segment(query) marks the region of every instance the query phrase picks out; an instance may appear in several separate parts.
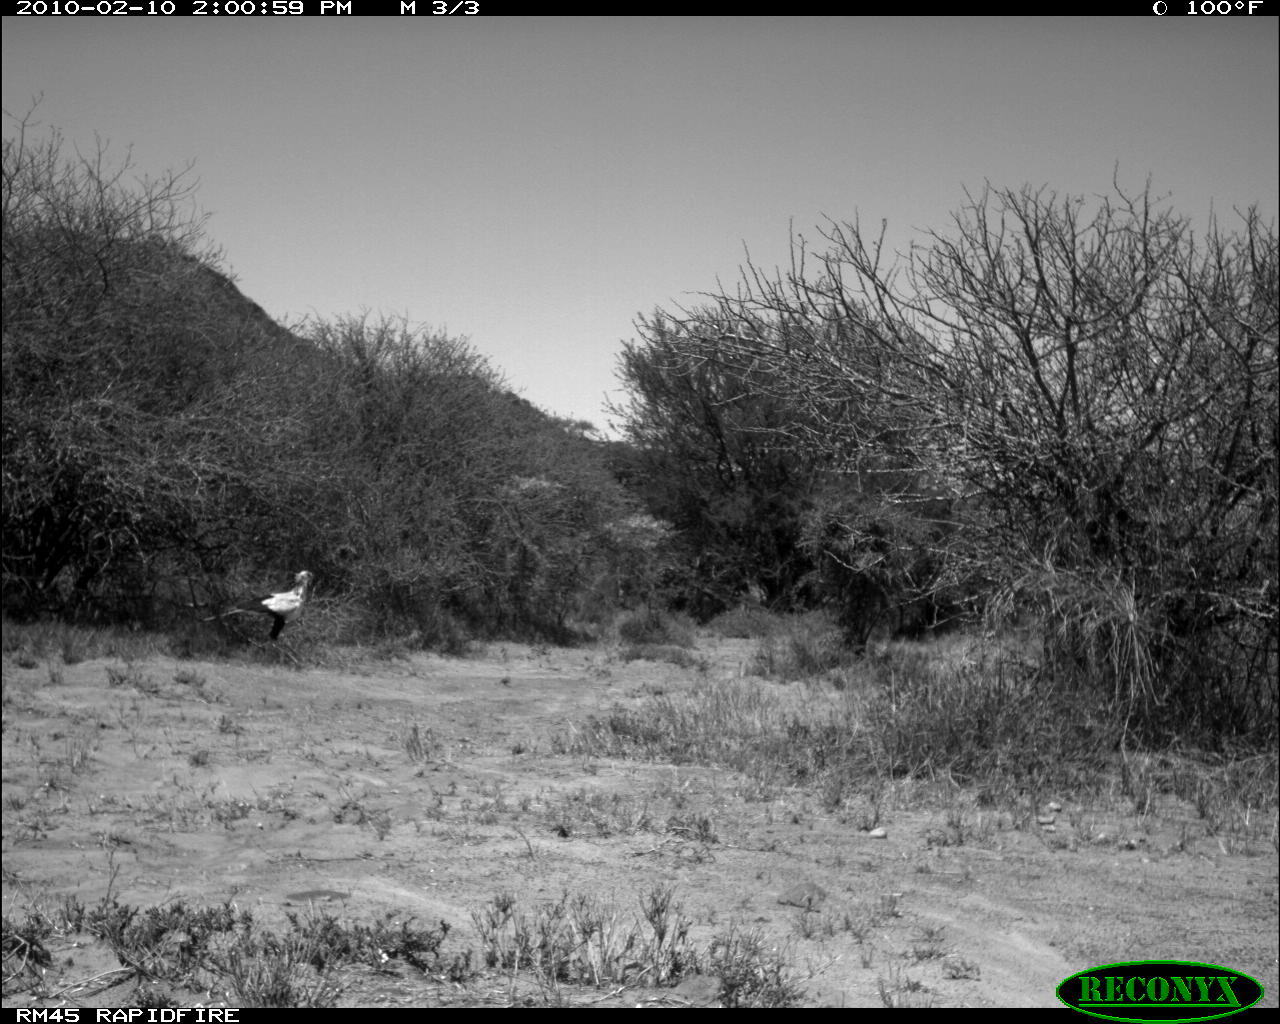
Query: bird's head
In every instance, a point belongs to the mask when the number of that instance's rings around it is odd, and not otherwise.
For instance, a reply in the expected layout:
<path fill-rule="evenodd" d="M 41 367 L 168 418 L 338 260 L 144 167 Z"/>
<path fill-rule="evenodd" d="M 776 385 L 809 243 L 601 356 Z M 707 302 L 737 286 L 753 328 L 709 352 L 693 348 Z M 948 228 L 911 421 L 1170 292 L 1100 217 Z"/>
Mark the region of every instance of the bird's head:
<path fill-rule="evenodd" d="M 313 579 L 313 575 L 310 571 L 303 570 L 298 573 L 295 579 L 295 588 L 302 590 L 308 589 Z"/>

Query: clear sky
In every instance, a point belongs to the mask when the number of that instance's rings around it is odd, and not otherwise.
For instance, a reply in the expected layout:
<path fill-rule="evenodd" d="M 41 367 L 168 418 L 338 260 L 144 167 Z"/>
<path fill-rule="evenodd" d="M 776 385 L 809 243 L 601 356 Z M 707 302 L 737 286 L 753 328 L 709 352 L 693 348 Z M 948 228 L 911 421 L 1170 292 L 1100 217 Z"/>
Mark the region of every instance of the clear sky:
<path fill-rule="evenodd" d="M 547 411 L 607 426 L 605 392 L 614 391 L 619 341 L 634 337 L 634 316 L 736 281 L 746 244 L 755 262 L 770 268 L 787 258 L 789 223 L 811 239 L 825 215 L 875 226 L 888 217 L 893 242 L 904 245 L 918 229 L 944 228 L 967 187 L 1047 185 L 1063 194 L 1107 192 L 1117 163 L 1123 184 L 1139 190 L 1149 174 L 1178 210 L 1200 218 L 1257 202 L 1268 221 L 1277 214 L 1279 53 L 1277 18 L 1000 19 L 628 18 L 8 18 L 3 23 L 3 107 L 19 117 L 43 93 L 35 118 L 90 153 L 96 133 L 152 175 L 193 161 L 210 233 L 243 291 L 277 319 L 383 310 L 468 338 L 517 391 Z"/>

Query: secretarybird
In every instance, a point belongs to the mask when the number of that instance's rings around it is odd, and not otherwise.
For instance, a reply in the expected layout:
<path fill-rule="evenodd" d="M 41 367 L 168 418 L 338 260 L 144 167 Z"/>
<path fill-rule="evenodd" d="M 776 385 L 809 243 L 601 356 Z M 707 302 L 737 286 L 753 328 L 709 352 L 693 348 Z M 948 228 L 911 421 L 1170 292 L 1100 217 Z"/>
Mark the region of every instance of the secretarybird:
<path fill-rule="evenodd" d="M 299 616 L 306 601 L 313 576 L 309 571 L 304 570 L 299 572 L 295 578 L 293 590 L 271 594 L 243 602 L 213 618 L 219 618 L 234 614 L 249 613 L 258 613 L 271 616 L 274 621 L 270 636 L 273 641 L 278 638 L 285 625 Z"/>

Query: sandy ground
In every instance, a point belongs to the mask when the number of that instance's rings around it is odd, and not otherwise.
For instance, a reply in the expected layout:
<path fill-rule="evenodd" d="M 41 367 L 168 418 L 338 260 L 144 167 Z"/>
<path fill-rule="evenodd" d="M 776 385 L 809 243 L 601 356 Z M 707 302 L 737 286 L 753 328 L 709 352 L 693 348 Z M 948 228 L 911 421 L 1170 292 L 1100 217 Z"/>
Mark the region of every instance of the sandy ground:
<path fill-rule="evenodd" d="M 670 886 L 700 942 L 732 926 L 758 930 L 791 964 L 807 1005 L 880 1006 L 885 992 L 911 1006 L 1056 1006 L 1056 984 L 1076 971 L 1107 962 L 1162 957 L 1222 964 L 1252 975 L 1268 990 L 1262 1005 L 1277 1006 L 1277 856 L 1269 841 L 1246 844 L 1209 836 L 1191 808 L 1171 802 L 1140 816 L 1123 803 L 1077 805 L 1070 794 L 1036 794 L 1060 804 L 1051 826 L 969 800 L 965 841 L 948 842 L 948 805 L 919 797 L 891 797 L 882 809 L 883 837 L 872 836 L 854 808 L 825 809 L 819 794 L 797 789 L 766 791 L 740 774 L 725 770 L 555 754 L 552 737 L 576 721 L 691 685 L 697 671 L 654 662 L 622 662 L 607 650 L 534 649 L 508 643 L 466 660 L 423 656 L 343 672 L 152 659 L 127 668 L 116 660 L 29 668 L 3 662 L 3 913 L 13 919 L 71 893 L 91 905 L 109 891 L 123 902 L 146 906 L 180 898 L 202 906 L 231 900 L 268 925 L 318 899 L 342 918 L 366 921 L 386 912 L 453 925 L 446 949 L 478 946 L 472 913 L 504 891 L 528 907 L 582 892 L 631 915 L 654 885 Z M 538 999 L 538 991 L 484 972 L 463 985 L 409 969 L 351 976 L 339 1005 L 478 1005 Z M 53 938 L 54 964 L 39 989 L 9 989 L 3 1005 L 128 1005 L 133 988 L 103 974 L 119 965 L 103 945 L 83 935 Z M 571 989 L 556 994 L 563 1002 L 664 1005 L 715 1002 L 716 985 L 695 979 L 677 989 Z M 699 647 L 712 675 L 738 679 L 750 654 L 750 642 L 703 639 Z M 409 748 L 416 725 L 421 756 Z"/>

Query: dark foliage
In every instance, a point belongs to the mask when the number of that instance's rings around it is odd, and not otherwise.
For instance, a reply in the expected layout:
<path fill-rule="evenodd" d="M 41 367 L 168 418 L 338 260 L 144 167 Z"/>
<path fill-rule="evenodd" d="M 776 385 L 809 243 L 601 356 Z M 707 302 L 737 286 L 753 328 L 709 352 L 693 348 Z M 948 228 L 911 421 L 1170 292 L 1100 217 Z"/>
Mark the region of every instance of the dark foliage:
<path fill-rule="evenodd" d="M 615 591 L 630 537 L 616 527 L 633 512 L 585 425 L 554 420 L 509 392 L 500 378 L 468 344 L 389 318 L 362 317 L 307 323 L 291 331 L 273 322 L 219 271 L 182 175 L 124 185 L 128 165 L 109 171 L 105 160 L 65 160 L 57 134 L 34 144 L 25 121 L 3 146 L 3 596 L 5 613 L 22 619 L 45 615 L 170 627 L 208 617 L 239 598 L 308 568 L 318 576 L 317 598 L 300 628 L 337 641 L 396 637 L 453 648 L 474 632 L 568 637 L 589 593 Z"/>
<path fill-rule="evenodd" d="M 701 309 L 651 316 L 623 357 L 621 375 L 635 395 L 624 412 L 649 507 L 673 523 L 689 564 L 678 593 L 691 602 L 708 590 L 713 611 L 758 585 L 777 607 L 824 600 L 837 606 L 848 642 L 857 647 L 885 619 L 909 634 L 977 609 L 1036 621 L 1044 640 L 1045 683 L 1077 695 L 1153 742 L 1193 738 L 1197 744 L 1272 743 L 1276 732 L 1280 557 L 1277 539 L 1280 388 L 1277 383 L 1277 248 L 1275 231 L 1249 209 L 1231 232 L 1213 221 L 1202 236 L 1148 190 L 1131 196 L 1118 187 L 1094 206 L 1042 190 L 987 190 L 957 212 L 953 231 L 932 233 L 907 255 L 893 259 L 855 223 L 831 223 L 819 254 L 797 238 L 790 269 L 770 277 L 749 264 L 738 286 Z"/>

